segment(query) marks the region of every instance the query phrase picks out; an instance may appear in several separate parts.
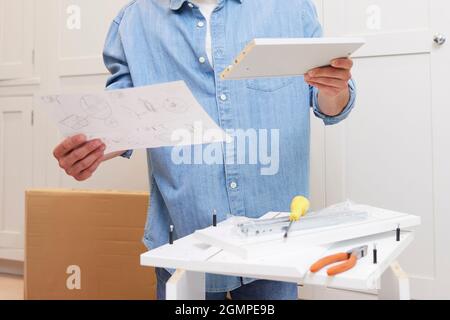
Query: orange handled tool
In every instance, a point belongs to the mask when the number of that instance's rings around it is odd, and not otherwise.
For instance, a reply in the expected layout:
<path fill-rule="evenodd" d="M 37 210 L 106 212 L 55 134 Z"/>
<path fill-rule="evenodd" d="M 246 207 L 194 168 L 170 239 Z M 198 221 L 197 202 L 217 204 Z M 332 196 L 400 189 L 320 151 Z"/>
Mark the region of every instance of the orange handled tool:
<path fill-rule="evenodd" d="M 328 275 L 329 276 L 333 276 L 344 272 L 352 268 L 356 265 L 358 259 L 360 259 L 367 255 L 368 247 L 367 245 L 355 248 L 349 251 L 327 256 L 321 259 L 316 262 L 310 267 L 310 271 L 314 273 L 331 264 L 343 261 L 345 261 L 326 270 Z"/>

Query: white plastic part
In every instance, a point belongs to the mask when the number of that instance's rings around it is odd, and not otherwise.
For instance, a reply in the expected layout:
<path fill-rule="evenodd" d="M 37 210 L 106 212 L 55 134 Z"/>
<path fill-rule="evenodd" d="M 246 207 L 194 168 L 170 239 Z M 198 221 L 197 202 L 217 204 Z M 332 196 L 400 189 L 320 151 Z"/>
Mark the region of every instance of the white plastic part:
<path fill-rule="evenodd" d="M 303 231 L 327 227 L 335 227 L 339 225 L 365 221 L 369 218 L 368 212 L 355 210 L 352 202 L 347 201 L 316 212 L 309 213 L 298 221 L 293 222 L 288 232 Z M 278 217 L 266 219 L 248 219 L 244 221 L 237 222 L 235 226 L 236 232 L 239 236 L 248 237 L 262 236 L 268 234 L 284 234 L 288 229 L 291 222 L 284 212 L 276 216 Z"/>
<path fill-rule="evenodd" d="M 226 68 L 220 75 L 223 80 L 231 80 L 266 77 L 301 76 L 313 68 L 325 66 L 330 64 L 332 60 L 350 56 L 366 42 L 363 38 L 259 38 L 252 41 L 244 48 L 234 60 L 233 64 Z"/>
<path fill-rule="evenodd" d="M 196 231 L 194 235 L 197 239 L 207 244 L 226 250 L 243 258 L 248 259 L 266 256 L 270 254 L 277 254 L 281 247 L 285 250 L 294 250 L 300 245 L 323 245 L 395 230 L 399 224 L 402 229 L 416 226 L 420 224 L 420 217 L 416 216 L 363 205 L 352 205 L 352 209 L 356 212 L 367 212 L 368 216 L 366 220 L 350 221 L 337 225 L 328 225 L 316 228 L 304 230 L 293 230 L 286 239 L 279 233 L 269 233 L 257 236 L 248 237 L 244 237 L 237 232 L 236 225 L 237 221 L 242 222 L 242 219 L 238 220 L 234 219 L 221 223 L 215 228 L 211 227 L 201 230 Z M 262 219 L 278 217 L 283 216 L 287 217 L 290 213 L 268 212 Z M 336 207 L 329 210 L 337 210 Z M 302 223 L 301 219 L 298 223 Z"/>

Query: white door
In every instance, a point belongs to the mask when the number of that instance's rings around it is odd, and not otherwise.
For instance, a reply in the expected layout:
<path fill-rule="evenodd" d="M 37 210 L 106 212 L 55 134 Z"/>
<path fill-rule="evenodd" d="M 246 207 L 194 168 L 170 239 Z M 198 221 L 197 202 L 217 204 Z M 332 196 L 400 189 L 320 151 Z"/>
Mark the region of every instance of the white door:
<path fill-rule="evenodd" d="M 32 76 L 33 56 L 33 48 L 34 0 L 0 0 L 0 80 L 9 79 L 16 79 L 28 77 Z"/>
<path fill-rule="evenodd" d="M 25 210 L 24 199 L 24 191 L 32 185 L 32 125 L 31 98 L 0 98 L 0 259 L 23 260 L 24 232 L 24 214 Z"/>
<path fill-rule="evenodd" d="M 127 0 L 98 0 L 94 1 L 90 0 L 54 0 L 58 13 L 58 35 L 57 44 L 59 75 L 64 77 L 85 75 L 102 74 L 106 73 L 107 71 L 103 63 L 102 54 L 103 47 L 108 29 L 121 8 L 131 1 Z"/>
<path fill-rule="evenodd" d="M 450 131 L 447 122 L 450 116 L 449 93 L 447 76 L 450 71 L 450 53 L 447 45 L 435 43 L 434 34 L 450 35 L 450 23 L 444 12 L 450 12 L 450 1 L 443 0 L 323 0 L 324 27 L 327 36 L 365 36 L 368 44 L 356 56 L 354 73 L 359 93 L 357 106 L 349 120 L 335 127 L 327 127 L 325 137 L 325 185 L 326 203 L 331 204 L 347 199 L 422 216 L 422 225 L 418 230 L 415 242 L 401 258 L 402 267 L 412 276 L 412 298 L 450 298 L 449 250 L 445 248 L 450 240 L 448 234 L 450 201 L 449 192 L 450 159 L 449 148 Z"/>

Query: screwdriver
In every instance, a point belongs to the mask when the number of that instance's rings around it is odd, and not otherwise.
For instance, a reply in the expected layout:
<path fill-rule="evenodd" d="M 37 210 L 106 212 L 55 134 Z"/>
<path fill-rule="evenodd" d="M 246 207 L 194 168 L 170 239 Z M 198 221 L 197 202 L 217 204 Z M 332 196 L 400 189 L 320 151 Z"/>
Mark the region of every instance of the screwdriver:
<path fill-rule="evenodd" d="M 305 215 L 309 209 L 310 205 L 310 204 L 309 200 L 305 197 L 301 196 L 297 196 L 292 199 L 290 207 L 290 214 L 289 218 L 290 222 L 286 231 L 283 238 L 287 238 L 290 230 L 294 222 L 298 221 L 301 217 Z"/>

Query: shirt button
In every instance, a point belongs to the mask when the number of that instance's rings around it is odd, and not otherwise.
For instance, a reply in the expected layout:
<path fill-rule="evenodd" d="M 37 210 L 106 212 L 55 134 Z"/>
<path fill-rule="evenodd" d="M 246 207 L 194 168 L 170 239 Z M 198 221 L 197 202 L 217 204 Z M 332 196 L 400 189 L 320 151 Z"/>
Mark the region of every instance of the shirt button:
<path fill-rule="evenodd" d="M 227 100 L 227 96 L 225 94 L 221 94 L 220 96 L 220 100 L 222 101 L 226 101 Z"/>
<path fill-rule="evenodd" d="M 193 4 L 189 2 L 188 5 L 191 9 L 192 8 L 195 6 Z"/>
<path fill-rule="evenodd" d="M 233 181 L 233 182 L 230 183 L 230 188 L 232 189 L 236 189 L 237 187 L 237 183 Z"/>
<path fill-rule="evenodd" d="M 203 21 L 199 21 L 197 24 L 197 27 L 202 28 L 206 25 L 205 24 Z"/>
<path fill-rule="evenodd" d="M 202 56 L 202 57 L 199 58 L 199 62 L 202 64 L 204 64 L 206 62 L 206 58 Z"/>

